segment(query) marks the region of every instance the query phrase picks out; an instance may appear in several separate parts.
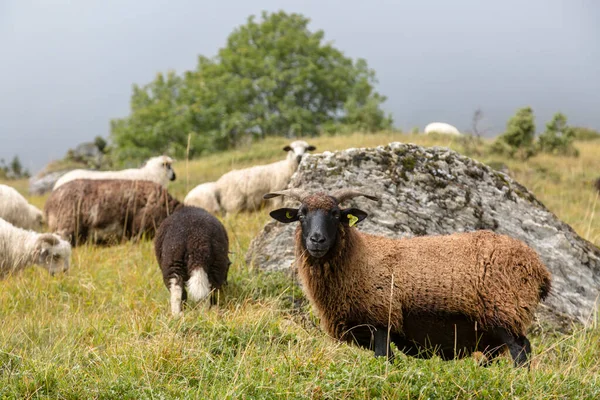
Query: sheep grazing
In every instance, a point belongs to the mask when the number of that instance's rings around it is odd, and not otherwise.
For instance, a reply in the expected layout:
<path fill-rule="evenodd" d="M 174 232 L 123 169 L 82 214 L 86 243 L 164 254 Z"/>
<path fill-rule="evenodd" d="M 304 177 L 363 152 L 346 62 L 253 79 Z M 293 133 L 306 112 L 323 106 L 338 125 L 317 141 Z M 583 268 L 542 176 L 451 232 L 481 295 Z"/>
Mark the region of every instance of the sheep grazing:
<path fill-rule="evenodd" d="M 219 204 L 217 191 L 215 182 L 209 182 L 198 185 L 190 191 L 184 199 L 184 204 L 187 205 L 203 208 L 213 214 L 219 213 L 221 209 Z"/>
<path fill-rule="evenodd" d="M 26 229 L 40 231 L 43 223 L 43 212 L 36 207 L 28 203 L 28 201 L 16 190 L 9 186 L 0 184 L 0 218 L 18 227 Z"/>
<path fill-rule="evenodd" d="M 173 159 L 165 155 L 161 156 L 150 158 L 143 167 L 128 169 L 117 171 L 99 171 L 78 169 L 70 171 L 60 177 L 54 185 L 53 190 L 72 180 L 81 179 L 88 179 L 105 180 L 109 179 L 136 180 L 151 181 L 161 185 L 165 188 L 168 186 L 169 181 L 174 181 L 177 177 L 172 167 Z"/>
<path fill-rule="evenodd" d="M 162 271 L 164 283 L 170 292 L 171 313 L 176 317 L 182 314 L 182 301 L 187 300 L 187 292 L 193 300 L 200 301 L 212 293 L 211 304 L 215 304 L 214 292 L 227 282 L 227 276 L 230 263 L 228 256 L 229 243 L 227 233 L 220 221 L 205 210 L 200 208 L 186 206 L 179 209 L 170 216 L 166 218 L 159 228 L 154 242 L 156 258 Z"/>
<path fill-rule="evenodd" d="M 295 141 L 284 147 L 284 151 L 288 152 L 286 160 L 239 170 L 233 170 L 225 174 L 216 182 L 217 194 L 222 211 L 226 213 L 233 213 L 243 211 L 253 211 L 260 208 L 263 202 L 263 195 L 269 192 L 280 190 L 286 188 L 292 175 L 296 170 L 304 154 L 308 151 L 313 151 L 317 148 L 304 141 Z M 271 207 L 278 206 L 282 201 L 273 201 Z"/>
<path fill-rule="evenodd" d="M 352 226 L 366 218 L 366 212 L 355 208 L 341 209 L 339 204 L 358 195 L 373 200 L 377 197 L 350 190 L 341 190 L 328 195 L 323 193 L 311 194 L 295 189 L 267 194 L 265 198 L 285 195 L 301 201 L 300 209 L 282 208 L 271 212 L 272 218 L 285 223 L 300 221 L 296 231 L 296 252 L 298 273 L 309 300 L 320 315 L 322 326 L 326 332 L 336 338 L 374 349 L 376 356 L 391 355 L 390 341 L 409 356 L 428 358 L 435 354 L 445 359 L 467 356 L 475 351 L 482 351 L 490 362 L 508 348 L 516 366 L 527 364 L 531 348 L 525 332 L 532 321 L 536 305 L 549 294 L 551 275 L 533 250 L 518 240 L 489 231 L 480 231 L 440 236 L 426 236 L 407 239 L 392 239 L 360 232 Z"/>
<path fill-rule="evenodd" d="M 459 130 L 455 127 L 449 124 L 440 122 L 435 122 L 428 124 L 425 128 L 424 133 L 426 134 L 435 133 L 453 135 L 460 136 L 461 134 Z"/>
<path fill-rule="evenodd" d="M 71 251 L 71 247 L 69 243 L 60 239 L 57 235 L 46 233 L 43 234 L 19 228 L 0 218 L 0 279 L 22 270 L 32 264 L 37 264 L 47 269 L 51 275 L 59 272 L 68 270 Z"/>
<path fill-rule="evenodd" d="M 152 238 L 160 225 L 176 208 L 184 206 L 169 195 L 166 189 L 156 183 L 148 181 L 116 180 L 92 180 L 82 179 L 68 182 L 51 193 L 45 205 L 46 220 L 51 231 L 56 232 L 74 245 L 87 241 L 102 244 L 112 244 L 127 239 L 139 239 L 143 234 Z"/>

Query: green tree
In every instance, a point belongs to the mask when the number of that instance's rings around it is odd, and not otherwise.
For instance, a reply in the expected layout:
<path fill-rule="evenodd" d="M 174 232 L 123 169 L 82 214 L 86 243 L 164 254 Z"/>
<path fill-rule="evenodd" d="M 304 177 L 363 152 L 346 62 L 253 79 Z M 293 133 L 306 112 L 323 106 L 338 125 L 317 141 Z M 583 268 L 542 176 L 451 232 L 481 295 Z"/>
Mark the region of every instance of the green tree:
<path fill-rule="evenodd" d="M 292 137 L 317 135 L 323 130 L 340 131 L 346 128 L 367 131 L 373 131 L 390 128 L 393 121 L 379 108 L 386 99 L 374 90 L 375 74 L 362 59 L 353 61 L 329 43 L 324 42 L 324 33 L 320 30 L 313 32 L 308 29 L 309 19 L 299 14 L 281 12 L 272 13 L 263 12 L 260 22 L 253 16 L 231 33 L 224 48 L 212 59 L 200 55 L 196 70 L 186 72 L 180 77 L 170 72 L 166 77 L 161 74 L 151 83 L 142 87 L 134 86 L 130 116 L 112 121 L 111 136 L 118 157 L 122 159 L 146 157 L 157 152 L 171 152 L 176 156 L 182 156 L 185 151 L 188 134 L 192 134 L 191 156 L 207 151 L 226 149 L 246 141 L 273 135 Z"/>
<path fill-rule="evenodd" d="M 134 84 L 131 102 L 131 113 L 129 117 L 111 121 L 111 137 L 117 150 L 114 155 L 117 161 L 136 164 L 141 160 L 164 152 L 181 156 L 185 150 L 185 143 L 187 136 L 188 128 L 185 116 L 185 106 L 179 105 L 179 97 L 183 80 L 170 70 L 166 75 L 159 73 L 154 81 L 142 87 Z"/>
<path fill-rule="evenodd" d="M 0 179 L 7 179 L 8 170 L 9 170 L 8 166 L 6 164 L 4 159 L 0 159 Z"/>
<path fill-rule="evenodd" d="M 23 170 L 21 162 L 18 156 L 15 155 L 13 159 L 10 164 L 10 168 L 15 177 L 21 177 Z"/>
<path fill-rule="evenodd" d="M 570 128 L 574 131 L 574 136 L 575 140 L 586 141 L 595 140 L 600 138 L 600 132 L 596 130 L 590 128 L 584 127 L 580 127 L 576 126 Z"/>
<path fill-rule="evenodd" d="M 516 114 L 508 121 L 506 131 L 496 139 L 492 147 L 492 151 L 504 154 L 511 157 L 526 159 L 534 155 L 536 151 L 534 144 L 535 136 L 535 125 L 533 111 L 530 107 L 525 107 L 518 110 Z"/>
<path fill-rule="evenodd" d="M 579 154 L 573 145 L 573 141 L 575 137 L 575 130 L 567 125 L 567 119 L 565 115 L 559 112 L 554 115 L 552 120 L 546 125 L 546 131 L 539 136 L 538 146 L 540 151 L 553 154 L 577 156 Z"/>

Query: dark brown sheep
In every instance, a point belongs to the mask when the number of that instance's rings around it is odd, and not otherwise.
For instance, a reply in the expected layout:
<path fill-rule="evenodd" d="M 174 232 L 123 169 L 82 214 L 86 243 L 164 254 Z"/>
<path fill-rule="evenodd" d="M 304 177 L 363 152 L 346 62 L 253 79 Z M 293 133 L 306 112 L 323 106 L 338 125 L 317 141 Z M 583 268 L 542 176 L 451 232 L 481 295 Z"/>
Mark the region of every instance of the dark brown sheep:
<path fill-rule="evenodd" d="M 600 192 L 600 178 L 597 178 L 594 185 L 597 191 Z"/>
<path fill-rule="evenodd" d="M 100 180 L 78 179 L 64 184 L 52 192 L 45 205 L 45 216 L 50 230 L 60 235 L 74 245 L 87 241 L 100 244 L 114 244 L 126 239 L 138 239 L 143 235 L 152 238 L 163 220 L 179 207 L 184 206 L 169 195 L 166 189 L 156 183 L 148 181 L 118 180 Z"/>
<path fill-rule="evenodd" d="M 491 361 L 508 347 L 517 367 L 526 364 L 532 348 L 525 335 L 539 301 L 546 297 L 550 289 L 550 274 L 533 250 L 518 240 L 488 231 L 398 239 L 393 239 L 362 233 L 352 226 L 368 215 L 359 209 L 340 209 L 338 203 L 360 195 L 376 200 L 377 198 L 354 191 L 339 191 L 330 195 L 319 193 L 311 195 L 299 190 L 289 190 L 265 195 L 269 197 L 288 195 L 302 202 L 299 209 L 284 208 L 271 212 L 272 217 L 284 223 L 300 221 L 296 231 L 296 252 L 298 273 L 308 298 L 320 316 L 323 329 L 333 337 L 375 349 L 375 356 L 391 355 L 390 341 L 408 355 L 427 358 L 435 354 L 445 359 L 467 356 L 474 351 L 482 351 Z"/>
<path fill-rule="evenodd" d="M 214 293 L 226 283 L 230 262 L 228 256 L 229 242 L 227 232 L 219 220 L 202 208 L 187 206 L 177 210 L 161 224 L 154 242 L 156 258 L 162 271 L 164 283 L 170 292 L 171 311 L 174 316 L 181 316 L 182 302 L 186 300 L 188 292 L 192 300 L 199 301 L 205 298 L 212 292 L 211 304 L 215 303 Z"/>

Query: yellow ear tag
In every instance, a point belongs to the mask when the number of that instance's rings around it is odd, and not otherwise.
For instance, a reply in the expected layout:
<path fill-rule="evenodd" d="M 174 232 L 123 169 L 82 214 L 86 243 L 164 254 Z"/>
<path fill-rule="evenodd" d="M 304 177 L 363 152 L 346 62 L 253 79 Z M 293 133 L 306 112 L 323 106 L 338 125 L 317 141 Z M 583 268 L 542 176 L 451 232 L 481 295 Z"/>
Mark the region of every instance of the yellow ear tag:
<path fill-rule="evenodd" d="M 293 214 L 292 216 L 291 212 L 287 211 L 286 213 L 286 217 L 287 219 L 291 219 L 293 218 Z"/>
<path fill-rule="evenodd" d="M 355 225 L 358 221 L 358 217 L 355 216 L 351 214 L 347 214 L 347 216 L 349 220 L 349 226 L 351 227 Z"/>

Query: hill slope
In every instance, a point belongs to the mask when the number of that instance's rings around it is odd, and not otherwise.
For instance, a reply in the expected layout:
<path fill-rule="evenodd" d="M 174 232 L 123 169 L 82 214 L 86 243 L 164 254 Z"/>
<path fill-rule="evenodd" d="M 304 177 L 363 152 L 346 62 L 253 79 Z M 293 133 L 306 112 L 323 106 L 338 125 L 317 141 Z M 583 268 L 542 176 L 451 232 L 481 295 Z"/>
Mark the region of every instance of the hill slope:
<path fill-rule="evenodd" d="M 30 268 L 20 275 L 0 282 L 0 398 L 378 398 L 600 398 L 600 330 L 597 317 L 587 329 L 577 329 L 573 335 L 564 336 L 538 328 L 531 338 L 534 348 L 532 371 L 514 370 L 508 358 L 489 368 L 478 368 L 474 359 L 446 362 L 437 359 L 418 360 L 401 356 L 393 367 L 372 357 L 370 352 L 332 341 L 319 330 L 299 289 L 284 274 L 269 274 L 249 270 L 243 261 L 250 240 L 269 218 L 265 211 L 228 217 L 223 220 L 230 236 L 233 263 L 228 285 L 220 306 L 207 311 L 200 305 L 187 309 L 185 318 L 173 321 L 168 314 L 168 297 L 149 241 L 106 248 L 87 246 L 75 249 L 70 274 L 52 277 L 39 268 Z M 463 152 L 469 149 L 473 157 L 497 167 L 504 162 L 514 178 L 534 192 L 545 205 L 586 239 L 600 245 L 600 205 L 591 184 L 600 170 L 600 142 L 578 143 L 581 158 L 573 159 L 541 155 L 525 163 L 489 157 L 481 147 L 464 146 L 459 139 L 382 133 L 318 138 L 307 140 L 321 151 L 384 144 L 395 141 L 448 146 Z M 196 184 L 215 179 L 230 169 L 281 159 L 286 141 L 278 138 L 259 143 L 245 149 L 213 155 L 200 160 L 179 161 L 175 166 L 179 179 L 170 190 L 179 199 Z M 46 197 L 29 197 L 34 204 L 42 207 Z M 10 182 L 25 194 L 27 182 Z"/>

